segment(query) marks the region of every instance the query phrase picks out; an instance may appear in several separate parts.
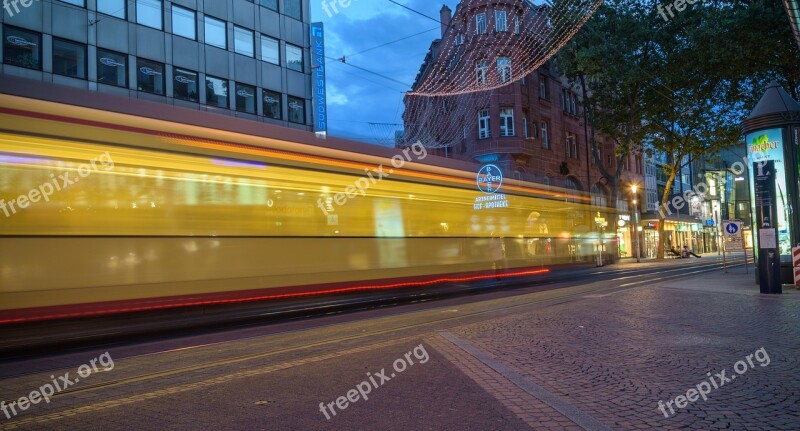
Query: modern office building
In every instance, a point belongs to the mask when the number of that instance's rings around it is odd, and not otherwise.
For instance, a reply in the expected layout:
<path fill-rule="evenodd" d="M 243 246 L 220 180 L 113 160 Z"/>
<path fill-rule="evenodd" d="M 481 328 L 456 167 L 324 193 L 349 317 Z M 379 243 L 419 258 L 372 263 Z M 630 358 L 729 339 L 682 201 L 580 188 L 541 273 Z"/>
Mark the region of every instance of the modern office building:
<path fill-rule="evenodd" d="M 309 0 L 70 0 L 28 1 L 6 1 L 0 22 L 2 34 L 0 79 L 9 78 L 42 81 L 50 85 L 76 87 L 87 91 L 151 101 L 312 131 L 312 98 L 309 44 Z"/>

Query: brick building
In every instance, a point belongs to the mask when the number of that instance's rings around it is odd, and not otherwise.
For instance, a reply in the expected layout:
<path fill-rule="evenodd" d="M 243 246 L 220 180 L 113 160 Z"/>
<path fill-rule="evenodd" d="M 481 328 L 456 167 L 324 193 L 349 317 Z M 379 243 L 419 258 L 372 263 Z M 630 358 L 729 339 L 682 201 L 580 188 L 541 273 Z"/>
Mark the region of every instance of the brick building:
<path fill-rule="evenodd" d="M 548 8 L 525 4 L 526 8 L 520 7 L 521 1 L 485 1 L 476 2 L 460 2 L 454 14 L 446 5 L 441 9 L 442 37 L 434 41 L 415 81 L 415 87 L 426 80 L 442 78 L 430 76 L 431 72 L 443 69 L 434 66 L 436 62 L 449 61 L 453 76 L 474 76 L 478 82 L 496 80 L 509 84 L 490 90 L 431 100 L 430 104 L 441 104 L 433 116 L 429 109 L 414 109 L 421 103 L 407 96 L 404 117 L 404 139 L 396 144 L 402 146 L 415 142 L 423 129 L 425 136 L 434 137 L 435 152 L 442 156 L 484 164 L 491 163 L 501 168 L 507 177 L 592 194 L 592 201 L 604 215 L 612 217 L 611 191 L 596 164 L 588 138 L 589 131 L 579 102 L 582 98 L 580 89 L 572 87 L 559 72 L 555 61 L 549 61 L 532 73 L 524 75 L 507 49 L 508 43 L 494 43 L 495 38 L 532 37 L 528 32 L 537 25 L 521 25 L 519 20 L 547 20 Z M 631 255 L 631 213 L 628 207 L 629 192 L 627 185 L 618 198 L 619 218 L 626 223 L 619 231 L 621 253 Z M 622 184 L 644 184 L 642 156 L 632 156 L 623 159 Z M 615 144 L 596 135 L 600 160 L 610 172 L 616 170 Z M 470 51 L 468 55 L 442 56 L 443 50 L 453 48 Z M 577 221 L 592 230 L 598 230 L 592 220 Z M 617 220 L 608 220 L 608 233 L 618 226 Z M 479 60 L 454 62 L 453 58 L 476 58 L 475 51 Z"/>

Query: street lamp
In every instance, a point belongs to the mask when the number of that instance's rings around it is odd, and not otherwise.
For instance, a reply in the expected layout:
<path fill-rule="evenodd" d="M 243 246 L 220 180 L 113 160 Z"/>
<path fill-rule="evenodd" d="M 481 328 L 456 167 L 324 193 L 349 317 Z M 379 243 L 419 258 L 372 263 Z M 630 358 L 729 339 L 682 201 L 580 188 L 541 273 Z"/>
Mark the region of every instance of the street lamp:
<path fill-rule="evenodd" d="M 633 195 L 634 213 L 634 222 L 633 229 L 635 237 L 636 259 L 637 263 L 640 263 L 640 246 L 639 242 L 638 221 L 639 212 L 638 211 L 638 197 L 637 193 L 638 189 L 638 185 L 634 184 L 630 187 Z"/>

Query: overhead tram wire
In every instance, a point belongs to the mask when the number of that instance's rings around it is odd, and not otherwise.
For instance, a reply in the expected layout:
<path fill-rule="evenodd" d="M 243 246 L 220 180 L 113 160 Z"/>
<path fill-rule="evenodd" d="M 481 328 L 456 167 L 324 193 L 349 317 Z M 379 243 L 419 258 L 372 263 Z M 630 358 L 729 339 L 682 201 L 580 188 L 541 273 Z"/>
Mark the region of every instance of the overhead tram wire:
<path fill-rule="evenodd" d="M 410 84 L 403 82 L 379 73 L 364 68 L 347 62 L 346 57 L 337 58 L 325 56 L 326 59 L 333 60 L 349 66 L 362 71 L 379 77 L 384 79 L 401 85 L 406 88 L 411 88 Z"/>
<path fill-rule="evenodd" d="M 343 58 L 352 57 L 363 54 L 367 52 L 373 51 L 373 50 L 385 47 L 389 45 L 409 39 L 439 29 L 439 27 L 435 27 L 430 29 L 411 35 L 398 39 L 381 44 L 349 55 L 343 56 Z M 335 60 L 340 62 L 340 59 Z M 330 63 L 332 60 L 326 63 Z"/>
<path fill-rule="evenodd" d="M 398 1 L 392 0 L 387 0 L 392 3 L 408 10 L 422 16 L 440 24 L 442 24 L 440 20 L 434 18 L 419 11 L 407 6 L 397 2 Z"/>

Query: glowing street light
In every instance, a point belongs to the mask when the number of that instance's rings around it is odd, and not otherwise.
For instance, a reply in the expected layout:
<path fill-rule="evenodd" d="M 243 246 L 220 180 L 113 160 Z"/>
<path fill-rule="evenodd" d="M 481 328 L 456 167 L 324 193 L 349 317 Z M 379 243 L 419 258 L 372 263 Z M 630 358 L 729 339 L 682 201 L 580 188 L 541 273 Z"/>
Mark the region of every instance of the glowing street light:
<path fill-rule="evenodd" d="M 633 196 L 634 212 L 634 230 L 633 228 L 635 238 L 636 258 L 637 263 L 640 263 L 640 252 L 639 235 L 638 218 L 639 214 L 638 207 L 638 197 L 637 193 L 638 189 L 638 185 L 634 183 L 631 187 L 631 191 Z"/>

